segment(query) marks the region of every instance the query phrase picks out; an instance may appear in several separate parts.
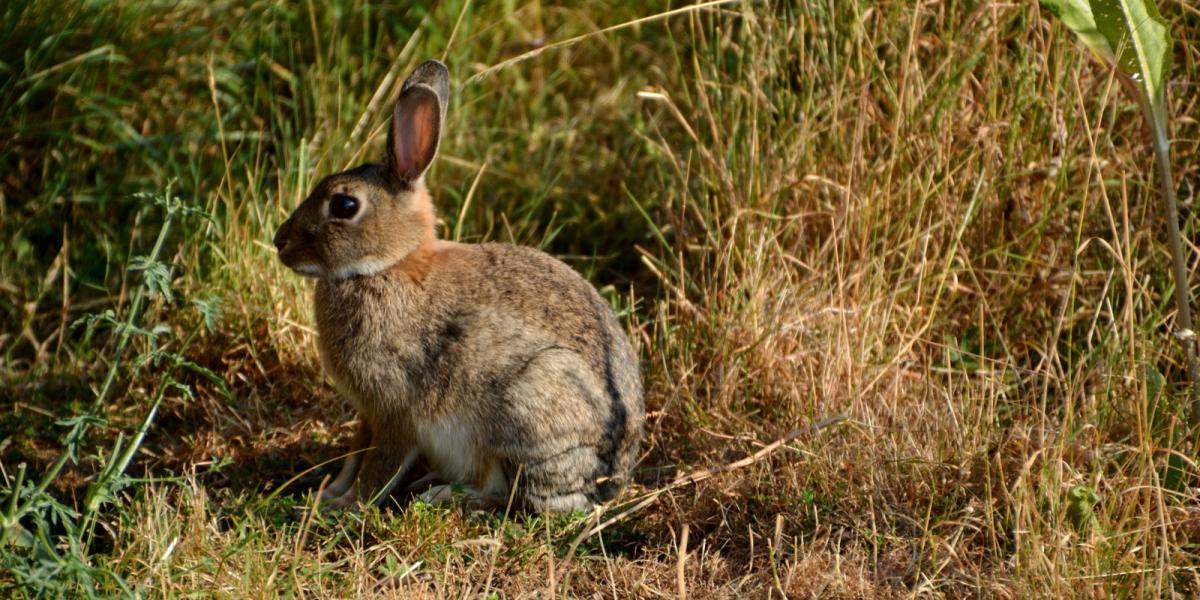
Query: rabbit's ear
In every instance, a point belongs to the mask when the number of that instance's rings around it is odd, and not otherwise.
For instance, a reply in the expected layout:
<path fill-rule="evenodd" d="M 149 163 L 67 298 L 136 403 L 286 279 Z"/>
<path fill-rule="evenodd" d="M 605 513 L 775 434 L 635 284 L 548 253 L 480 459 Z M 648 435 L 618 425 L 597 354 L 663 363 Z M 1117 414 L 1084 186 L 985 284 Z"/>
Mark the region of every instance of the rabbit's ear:
<path fill-rule="evenodd" d="M 388 158 L 389 167 L 400 180 L 409 182 L 421 179 L 436 155 L 445 114 L 448 91 L 448 71 L 441 62 L 430 60 L 419 65 L 404 83 L 400 96 L 395 106 L 389 135 Z"/>

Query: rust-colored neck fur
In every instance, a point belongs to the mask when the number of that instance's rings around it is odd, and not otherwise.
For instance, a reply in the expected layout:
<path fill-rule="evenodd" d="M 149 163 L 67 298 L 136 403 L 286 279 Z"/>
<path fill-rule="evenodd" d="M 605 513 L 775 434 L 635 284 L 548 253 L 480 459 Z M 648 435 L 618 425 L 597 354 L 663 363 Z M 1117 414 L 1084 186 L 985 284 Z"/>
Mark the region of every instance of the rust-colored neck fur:
<path fill-rule="evenodd" d="M 414 218 L 414 226 L 418 228 L 420 237 L 415 248 L 393 266 L 392 270 L 398 270 L 406 274 L 416 283 L 422 282 L 429 272 L 435 256 L 435 244 L 437 240 L 435 229 L 433 206 L 428 193 L 422 184 L 414 190 L 416 211 Z"/>
<path fill-rule="evenodd" d="M 391 269 L 400 271 L 406 274 L 416 283 L 422 282 L 429 272 L 433 262 L 435 252 L 434 248 L 435 238 L 432 234 L 423 239 L 415 250 L 395 264 Z"/>

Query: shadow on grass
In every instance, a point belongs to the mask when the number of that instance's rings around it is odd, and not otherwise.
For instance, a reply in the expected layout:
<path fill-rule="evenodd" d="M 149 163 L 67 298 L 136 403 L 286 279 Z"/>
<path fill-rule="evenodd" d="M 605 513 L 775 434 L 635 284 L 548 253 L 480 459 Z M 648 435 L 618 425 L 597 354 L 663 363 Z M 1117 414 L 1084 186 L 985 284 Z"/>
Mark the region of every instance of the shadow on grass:
<path fill-rule="evenodd" d="M 130 479 L 119 494 L 135 499 L 147 483 L 187 482 L 190 477 L 202 488 L 221 529 L 239 526 L 248 510 L 264 518 L 269 529 L 284 536 L 295 527 L 318 490 L 338 475 L 356 426 L 354 412 L 325 381 L 316 364 L 266 353 L 252 361 L 234 352 L 219 353 L 218 349 L 238 347 L 234 340 L 211 341 L 192 349 L 188 357 L 227 383 L 228 395 L 205 376 L 176 372 L 176 376 L 192 393 L 167 395 L 125 476 Z M 55 424 L 83 413 L 92 405 L 94 381 L 76 371 L 26 380 L 0 388 L 0 402 L 13 408 L 0 413 L 0 459 L 8 470 L 24 461 L 33 473 L 41 473 L 61 455 L 66 428 Z M 368 529 L 368 537 L 384 538 L 435 525 L 451 547 L 457 537 L 499 536 L 516 547 L 529 549 L 546 542 L 544 530 L 554 531 L 552 546 L 557 554 L 564 557 L 585 520 L 579 515 L 532 515 L 520 511 L 487 513 L 447 508 L 409 510 L 419 490 L 408 486 L 428 473 L 428 465 L 418 464 L 381 506 L 381 520 Z M 52 485 L 51 492 L 65 504 L 80 510 L 88 488 L 121 434 L 127 441 L 144 417 L 158 377 L 146 369 L 136 381 L 126 382 L 101 413 L 102 422 L 92 427 L 80 451 L 80 462 L 68 465 Z M 636 516 L 606 530 L 603 549 L 597 537 L 577 547 L 577 554 L 639 556 L 646 546 L 662 536 L 642 531 Z M 91 552 L 111 553 L 115 541 L 108 530 L 101 530 L 91 543 Z M 347 522 L 332 512 L 325 526 Z"/>

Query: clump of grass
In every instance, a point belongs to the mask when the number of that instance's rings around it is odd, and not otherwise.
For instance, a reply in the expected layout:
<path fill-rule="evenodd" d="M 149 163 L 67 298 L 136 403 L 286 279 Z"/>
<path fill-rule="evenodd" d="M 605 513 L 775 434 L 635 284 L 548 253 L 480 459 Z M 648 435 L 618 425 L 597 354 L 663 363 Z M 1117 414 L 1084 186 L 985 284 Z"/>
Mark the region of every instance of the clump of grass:
<path fill-rule="evenodd" d="M 361 3 L 57 4 L 20 0 L 2 8 L 0 176 L 0 363 L 2 504 L 42 474 L 61 456 L 62 420 L 87 412 L 109 371 L 117 373 L 75 455 L 43 491 L 66 514 L 86 510 L 87 491 L 155 405 L 155 417 L 85 536 L 42 512 L 28 512 L 16 524 L 74 563 L 54 571 L 26 546 L 5 545 L 0 583 L 7 593 L 183 595 L 203 590 L 228 595 L 579 596 L 795 597 L 1185 595 L 1196 593 L 1196 475 L 1178 353 L 1160 343 L 1173 320 L 1164 248 L 1156 231 L 1155 178 L 1137 141 L 1136 108 L 1113 93 L 1110 77 L 1075 51 L 1069 32 L 1029 7 L 889 4 L 727 3 L 582 39 L 466 83 L 472 74 L 544 45 L 666 11 L 667 5 L 442 3 L 430 11 Z M 279 490 L 293 475 L 336 455 L 349 436 L 349 415 L 316 366 L 306 284 L 277 265 L 268 238 L 315 178 L 380 154 L 386 105 L 403 70 L 429 56 L 446 59 L 457 78 L 443 154 L 431 175 L 443 236 L 540 245 L 585 273 L 623 313 L 644 358 L 650 433 L 636 481 L 609 518 L 689 472 L 734 463 L 798 428 L 841 414 L 846 420 L 784 444 L 754 463 L 660 493 L 592 538 L 574 545 L 589 519 L 467 514 L 407 502 L 350 515 L 304 512 L 324 469 Z M 1178 46 L 1171 88 L 1175 115 L 1196 114 L 1196 13 L 1183 5 L 1165 5 Z M 131 269 L 165 231 L 163 213 L 136 192 L 161 191 L 171 179 L 189 217 L 162 236 L 163 287 L 140 311 L 133 299 L 152 279 Z M 118 330 L 70 326 L 105 311 L 130 316 L 160 337 L 134 336 L 122 354 Z M 1197 124 L 1183 117 L 1175 122 L 1175 171 L 1194 181 Z"/>

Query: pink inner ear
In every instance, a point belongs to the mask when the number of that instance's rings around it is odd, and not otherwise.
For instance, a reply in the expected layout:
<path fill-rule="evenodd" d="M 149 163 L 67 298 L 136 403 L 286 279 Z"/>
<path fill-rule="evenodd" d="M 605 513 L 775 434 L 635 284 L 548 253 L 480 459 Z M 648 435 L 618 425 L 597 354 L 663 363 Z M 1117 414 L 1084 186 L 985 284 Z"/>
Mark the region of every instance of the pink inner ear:
<path fill-rule="evenodd" d="M 420 177 L 428 167 L 433 158 L 438 140 L 440 114 L 437 99 L 433 92 L 418 88 L 407 91 L 397 102 L 392 125 L 392 146 L 393 167 L 400 178 L 410 182 Z"/>

